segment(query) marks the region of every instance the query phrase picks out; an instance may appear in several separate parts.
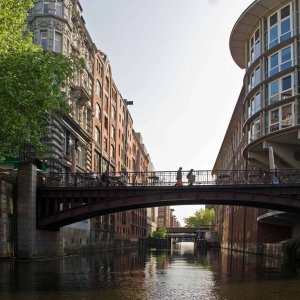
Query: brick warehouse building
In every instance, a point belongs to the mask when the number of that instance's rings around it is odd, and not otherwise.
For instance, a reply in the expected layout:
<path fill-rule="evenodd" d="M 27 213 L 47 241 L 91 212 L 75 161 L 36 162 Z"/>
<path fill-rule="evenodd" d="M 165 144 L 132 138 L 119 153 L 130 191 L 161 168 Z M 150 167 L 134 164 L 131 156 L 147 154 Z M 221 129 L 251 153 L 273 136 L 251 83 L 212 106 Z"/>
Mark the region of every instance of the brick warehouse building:
<path fill-rule="evenodd" d="M 300 144 L 299 140 L 300 118 L 299 94 L 300 90 L 299 49 L 299 1 L 256 0 L 243 13 L 237 21 L 232 31 L 230 39 L 230 48 L 232 56 L 236 64 L 245 71 L 242 88 L 214 166 L 214 170 L 269 170 L 275 167 L 284 170 L 300 168 Z M 217 206 L 217 223 L 222 247 L 254 252 L 259 252 L 263 243 L 276 243 L 299 235 L 300 230 L 297 216 L 290 214 L 270 210 L 241 207 Z"/>
<path fill-rule="evenodd" d="M 64 92 L 70 108 L 70 113 L 65 115 L 61 118 L 52 119 L 49 125 L 50 133 L 45 140 L 52 150 L 42 158 L 48 162 L 48 172 L 69 173 L 81 173 L 90 172 L 101 173 L 107 170 L 111 172 L 129 171 L 147 171 L 151 161 L 150 157 L 142 141 L 141 134 L 135 132 L 133 128 L 133 121 L 128 108 L 130 102 L 123 98 L 112 77 L 112 71 L 107 55 L 98 49 L 92 40 L 86 28 L 79 0 L 40 0 L 35 2 L 35 6 L 29 13 L 27 21 L 29 28 L 33 33 L 34 43 L 42 46 L 45 51 L 51 51 L 83 58 L 85 62 L 85 68 L 76 74 L 69 87 L 65 87 Z M 118 239 L 136 240 L 146 236 L 147 224 L 147 209 L 140 209 L 100 217 L 78 223 L 62 228 L 62 245 L 65 250 L 88 247 L 90 243 L 109 245 Z"/>

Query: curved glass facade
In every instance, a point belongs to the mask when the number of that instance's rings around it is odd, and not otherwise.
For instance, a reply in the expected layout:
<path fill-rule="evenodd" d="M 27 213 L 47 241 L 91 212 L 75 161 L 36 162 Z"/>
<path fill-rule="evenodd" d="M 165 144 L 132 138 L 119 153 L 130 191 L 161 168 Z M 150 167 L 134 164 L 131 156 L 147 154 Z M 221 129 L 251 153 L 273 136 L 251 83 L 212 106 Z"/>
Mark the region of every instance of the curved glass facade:
<path fill-rule="evenodd" d="M 265 9 L 264 13 L 261 10 L 266 1 L 262 0 L 254 2 L 244 13 L 236 24 L 232 34 L 232 40 L 235 38 L 234 33 L 241 33 L 245 22 L 244 21 L 249 19 L 251 14 L 256 11 L 257 12 L 255 24 L 248 25 L 249 34 L 243 36 L 243 53 L 241 43 L 239 47 L 240 51 L 232 50 L 233 57 L 238 64 L 246 67 L 244 82 L 245 95 L 243 101 L 244 123 L 244 131 L 246 139 L 246 153 L 254 147 L 257 149 L 257 144 L 270 137 L 274 137 L 278 132 L 280 134 L 294 130 L 299 123 L 299 112 L 298 97 L 300 89 L 300 81 L 298 67 L 299 46 L 298 13 L 298 1 L 286 1 L 286 4 L 281 1 L 274 1 L 272 9 Z M 232 44 L 237 41 L 230 41 Z M 242 59 L 246 63 L 241 63 Z"/>

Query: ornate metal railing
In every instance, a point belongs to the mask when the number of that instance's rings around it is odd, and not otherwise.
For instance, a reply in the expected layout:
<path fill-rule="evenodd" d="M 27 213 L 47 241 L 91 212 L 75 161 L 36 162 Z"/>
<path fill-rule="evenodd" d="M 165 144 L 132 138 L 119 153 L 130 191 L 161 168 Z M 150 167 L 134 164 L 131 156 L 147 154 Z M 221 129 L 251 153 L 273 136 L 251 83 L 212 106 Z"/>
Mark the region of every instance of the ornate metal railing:
<path fill-rule="evenodd" d="M 38 186 L 66 187 L 70 186 L 85 187 L 97 187 L 138 186 L 172 186 L 176 185 L 176 179 L 177 171 L 153 171 L 151 172 L 128 172 L 124 174 L 120 172 L 107 174 L 107 176 L 97 173 L 78 173 L 74 174 L 60 173 L 45 173 L 43 176 L 39 175 Z M 250 184 L 275 184 L 300 183 L 300 170 L 296 169 L 281 169 L 272 171 L 254 170 L 206 170 L 197 170 L 193 171 L 193 182 L 189 182 L 187 177 L 188 171 L 182 171 L 182 185 L 185 186 L 191 185 L 195 186 L 204 185 L 227 185 Z"/>

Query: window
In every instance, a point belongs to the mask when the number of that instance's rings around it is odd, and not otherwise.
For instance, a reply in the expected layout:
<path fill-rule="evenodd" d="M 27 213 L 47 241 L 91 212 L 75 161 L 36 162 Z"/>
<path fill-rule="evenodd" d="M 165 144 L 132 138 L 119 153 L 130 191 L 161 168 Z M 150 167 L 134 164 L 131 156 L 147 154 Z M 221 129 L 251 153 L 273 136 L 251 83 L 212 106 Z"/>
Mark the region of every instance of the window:
<path fill-rule="evenodd" d="M 273 55 L 272 55 L 270 59 L 270 76 L 271 76 L 279 72 L 278 59 L 278 53 L 277 53 Z"/>
<path fill-rule="evenodd" d="M 256 85 L 260 83 L 261 80 L 260 67 L 259 65 L 250 76 L 249 78 L 248 91 L 251 91 Z"/>
<path fill-rule="evenodd" d="M 260 46 L 261 48 L 260 37 L 260 32 L 259 28 L 255 31 L 254 35 L 251 38 L 249 42 L 250 49 L 249 52 L 249 65 L 260 55 L 261 51 Z"/>
<path fill-rule="evenodd" d="M 281 50 L 281 71 L 286 69 L 292 66 L 292 46 L 290 46 Z"/>
<path fill-rule="evenodd" d="M 61 53 L 62 51 L 62 35 L 61 33 L 55 32 L 54 43 L 54 52 Z"/>
<path fill-rule="evenodd" d="M 49 2 L 51 1 L 47 0 L 44 0 L 43 3 L 43 12 L 44 14 L 48 14 L 49 12 Z"/>
<path fill-rule="evenodd" d="M 109 89 L 109 80 L 107 76 L 105 79 L 105 89 L 108 93 Z"/>
<path fill-rule="evenodd" d="M 101 90 L 101 86 L 99 81 L 97 79 L 96 84 L 96 94 L 99 98 L 100 96 Z"/>
<path fill-rule="evenodd" d="M 63 8 L 62 1 L 58 0 L 55 2 L 55 15 L 62 17 L 63 15 Z"/>
<path fill-rule="evenodd" d="M 287 76 L 282 78 L 282 99 L 288 98 L 288 97 L 292 96 L 293 92 L 292 94 L 292 76 L 290 75 Z"/>
<path fill-rule="evenodd" d="M 291 29 L 292 21 L 290 13 L 291 11 L 291 5 L 289 4 L 275 13 L 269 17 L 268 22 L 268 29 L 269 27 L 268 33 L 269 49 L 273 47 L 279 43 L 291 37 Z"/>
<path fill-rule="evenodd" d="M 77 157 L 77 162 L 79 166 L 84 167 L 85 167 L 84 164 L 86 160 L 85 159 L 85 147 L 82 145 L 78 145 L 77 152 L 76 151 Z"/>
<path fill-rule="evenodd" d="M 41 31 L 40 34 L 40 44 L 42 47 L 44 51 L 48 50 L 48 35 L 47 31 Z"/>
<path fill-rule="evenodd" d="M 94 162 L 95 162 L 94 166 L 94 170 L 96 173 L 100 173 L 101 169 L 100 171 L 100 167 L 101 163 L 100 165 L 101 160 L 100 157 L 100 153 L 99 153 L 96 151 L 95 150 L 94 157 Z"/>
<path fill-rule="evenodd" d="M 268 58 L 268 64 L 266 64 L 266 69 L 267 71 L 270 66 L 270 70 L 266 72 L 267 76 L 272 76 L 292 66 L 293 56 L 292 51 L 292 47 L 291 45 L 275 53 Z"/>
<path fill-rule="evenodd" d="M 114 126 L 112 124 L 111 129 L 111 138 L 115 139 L 116 137 L 116 131 Z"/>
<path fill-rule="evenodd" d="M 277 80 L 273 82 L 270 85 L 270 104 L 271 104 L 278 101 L 279 99 L 279 81 Z"/>
<path fill-rule="evenodd" d="M 104 103 L 104 111 L 108 112 L 108 98 L 105 94 Z"/>
<path fill-rule="evenodd" d="M 111 118 L 114 120 L 116 120 L 116 109 L 113 105 L 111 111 Z"/>
<path fill-rule="evenodd" d="M 251 123 L 250 127 L 248 131 L 248 141 L 249 143 L 253 141 L 258 138 L 259 138 L 261 129 L 261 122 L 259 118 L 252 123 Z"/>
<path fill-rule="evenodd" d="M 279 130 L 279 110 L 278 108 L 273 110 L 270 113 L 270 132 L 276 131 Z"/>
<path fill-rule="evenodd" d="M 291 104 L 289 105 L 283 106 L 281 110 L 281 128 L 284 128 L 292 126 L 292 106 Z"/>
<path fill-rule="evenodd" d="M 272 82 L 266 86 L 266 91 L 268 91 L 266 94 L 266 105 L 269 105 L 276 102 L 287 98 L 293 96 L 293 88 L 292 90 L 293 84 L 293 77 L 290 73 L 289 75 L 283 77 Z"/>
<path fill-rule="evenodd" d="M 108 119 L 106 116 L 104 119 L 104 126 L 107 131 L 108 129 Z"/>
<path fill-rule="evenodd" d="M 101 140 L 100 130 L 96 125 L 95 130 L 95 141 L 100 144 Z"/>
<path fill-rule="evenodd" d="M 115 149 L 114 145 L 111 144 L 110 149 L 110 156 L 111 158 L 115 158 Z"/>
<path fill-rule="evenodd" d="M 248 118 L 250 117 L 261 109 L 261 94 L 259 93 L 257 93 L 253 98 L 249 100 L 248 107 Z"/>
<path fill-rule="evenodd" d="M 96 118 L 99 120 L 101 120 L 101 110 L 99 105 L 97 102 L 96 107 Z"/>
<path fill-rule="evenodd" d="M 107 139 L 108 138 L 104 137 L 103 144 L 103 148 L 106 153 L 108 149 L 107 150 L 108 141 L 107 143 Z"/>
<path fill-rule="evenodd" d="M 275 131 L 289 127 L 293 125 L 293 106 L 294 105 L 290 104 L 275 109 L 269 112 L 270 116 L 270 124 L 269 131 L 270 133 Z"/>

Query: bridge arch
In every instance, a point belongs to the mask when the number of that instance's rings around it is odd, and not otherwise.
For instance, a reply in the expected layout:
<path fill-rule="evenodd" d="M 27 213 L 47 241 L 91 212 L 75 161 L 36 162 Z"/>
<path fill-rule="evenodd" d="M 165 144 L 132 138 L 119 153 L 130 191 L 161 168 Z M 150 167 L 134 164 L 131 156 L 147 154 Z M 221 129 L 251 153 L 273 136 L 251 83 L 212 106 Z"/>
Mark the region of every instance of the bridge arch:
<path fill-rule="evenodd" d="M 195 186 L 182 186 L 178 187 L 170 186 L 132 186 L 120 187 L 120 186 L 104 188 L 98 187 L 66 187 L 58 188 L 52 187 L 39 187 L 37 190 L 37 223 L 39 228 L 54 229 L 83 220 L 105 214 L 140 208 L 174 205 L 227 205 L 244 206 L 266 208 L 289 212 L 300 212 L 300 186 L 297 184 L 242 184 L 238 185 L 217 185 Z"/>

